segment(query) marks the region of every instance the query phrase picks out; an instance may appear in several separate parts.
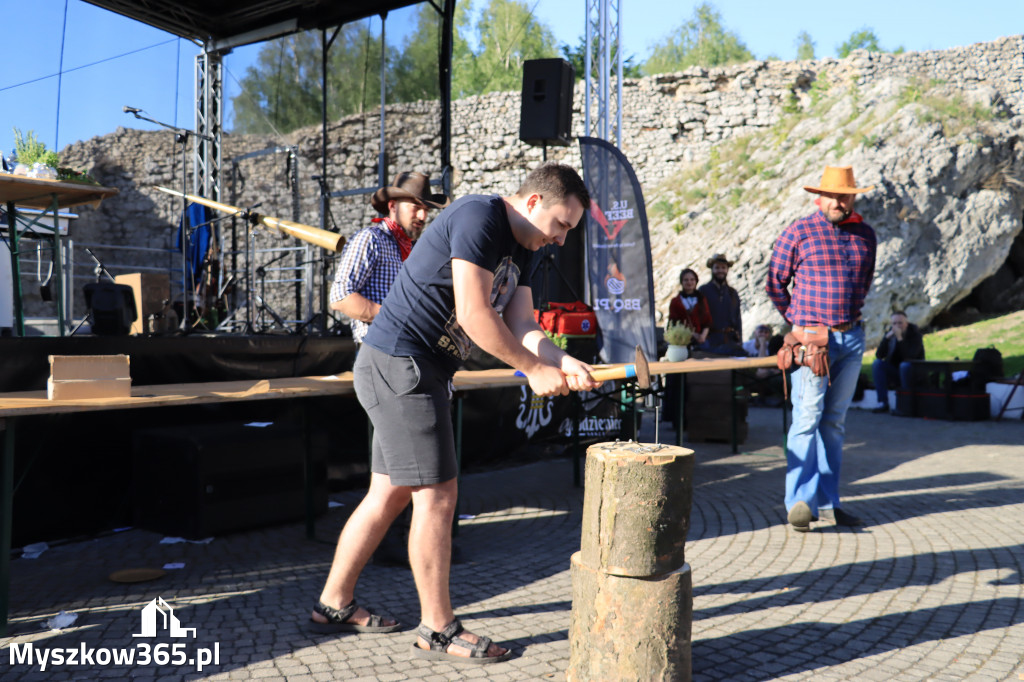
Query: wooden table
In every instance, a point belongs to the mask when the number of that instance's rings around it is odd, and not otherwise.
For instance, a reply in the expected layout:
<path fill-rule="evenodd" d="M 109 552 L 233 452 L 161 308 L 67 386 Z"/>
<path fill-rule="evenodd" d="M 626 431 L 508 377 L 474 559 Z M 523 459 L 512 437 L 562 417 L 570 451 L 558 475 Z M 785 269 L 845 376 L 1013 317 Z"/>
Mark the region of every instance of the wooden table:
<path fill-rule="evenodd" d="M 0 635 L 6 634 L 9 601 L 10 559 L 12 535 L 14 452 L 18 420 L 25 416 L 210 404 L 231 402 L 355 395 L 352 372 L 332 376 L 137 386 L 132 388 L 130 398 L 50 401 L 44 391 L 0 393 L 0 430 L 5 431 L 3 455 L 0 465 L 0 614 Z M 455 410 L 456 449 L 461 461 L 462 397 L 457 393 L 529 384 L 525 377 L 516 375 L 511 368 L 457 372 L 452 380 L 456 391 Z M 683 374 L 693 372 L 732 370 L 774 366 L 774 358 L 717 358 L 650 363 L 651 375 Z M 312 477 L 306 475 L 306 512 L 307 535 L 313 536 Z M 310 451 L 307 446 L 307 473 L 309 468 Z M 573 460 L 578 464 L 578 451 Z M 578 423 L 573 433 L 578 434 Z"/>
<path fill-rule="evenodd" d="M 16 329 L 19 336 L 24 336 L 24 318 L 21 289 L 17 218 L 17 206 L 51 211 L 53 219 L 52 234 L 54 254 L 54 265 L 61 282 L 57 299 L 58 310 L 57 315 L 60 335 L 64 334 L 65 281 L 61 256 L 58 216 L 60 208 L 88 204 L 98 206 L 102 199 L 115 195 L 120 190 L 94 185 L 20 176 L 0 172 L 0 203 L 5 203 L 7 208 L 10 238 L 12 266 L 13 294 Z"/>

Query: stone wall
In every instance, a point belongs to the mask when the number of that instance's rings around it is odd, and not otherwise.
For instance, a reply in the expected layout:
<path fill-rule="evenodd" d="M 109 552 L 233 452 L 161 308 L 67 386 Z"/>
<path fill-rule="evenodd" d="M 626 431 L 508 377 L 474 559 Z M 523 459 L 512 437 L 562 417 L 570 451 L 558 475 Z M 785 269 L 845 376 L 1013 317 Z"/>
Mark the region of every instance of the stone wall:
<path fill-rule="evenodd" d="M 793 194 L 801 208 L 766 207 L 756 213 L 767 231 L 754 242 L 751 228 L 727 209 L 710 201 L 725 190 L 713 187 L 701 204 L 682 195 L 684 172 L 713 158 L 712 150 L 732 140 L 773 135 L 794 111 L 807 118 L 808 124 L 789 133 L 817 136 L 809 126 L 816 120 L 828 136 L 835 113 L 815 111 L 824 95 L 834 98 L 833 109 L 850 108 L 863 121 L 877 111 L 892 119 L 901 92 L 910 85 L 923 89 L 942 87 L 998 111 L 1004 120 L 995 140 L 1002 171 L 1011 181 L 1016 177 L 1014 117 L 1024 114 L 1024 41 L 1018 36 L 962 48 L 897 55 L 856 52 L 848 58 L 794 62 L 756 61 L 725 68 L 701 69 L 623 81 L 623 150 L 638 173 L 649 207 L 663 201 L 665 209 L 651 223 L 659 307 L 667 309 L 680 267 L 696 264 L 704 274 L 703 259 L 714 250 L 742 255 L 732 277 L 740 284 L 746 315 L 764 318 L 772 314 L 762 293 L 763 267 L 774 234 L 809 205 L 797 183 L 819 174 L 824 162 L 851 162 L 902 208 L 909 204 L 896 165 L 858 149 L 839 154 L 800 145 L 760 150 L 776 184 L 763 186 L 762 191 Z M 83 169 L 121 193 L 95 209 L 83 208 L 74 230 L 75 241 L 167 249 L 173 245 L 179 203 L 153 186 L 181 187 L 181 154 L 169 133 L 119 129 L 111 134 L 71 145 L 62 152 L 63 164 Z M 467 98 L 452 103 L 452 180 L 454 196 L 475 192 L 509 193 L 541 158 L 540 148 L 526 146 L 518 140 L 520 93 L 507 92 Z M 297 145 L 299 162 L 299 222 L 320 226 L 318 185 L 310 177 L 320 172 L 321 128 L 311 127 L 278 138 L 225 135 L 222 198 L 244 206 L 260 202 L 259 212 L 292 219 L 291 192 L 282 153 L 239 162 L 240 179 L 231 192 L 229 159 L 257 150 L 284 145 Z M 377 187 L 379 112 L 372 111 L 333 122 L 327 130 L 328 178 L 333 191 Z M 416 168 L 439 177 L 439 106 L 433 101 L 388 106 L 387 115 L 387 175 Z M 1007 223 L 998 233 L 998 247 L 988 252 L 997 262 L 979 264 L 946 286 L 957 291 L 932 292 L 915 311 L 915 321 L 924 322 L 962 297 L 999 267 L 1020 227 L 1020 202 L 1012 182 L 1004 185 Z M 971 203 L 971 195 L 992 172 L 992 163 L 965 164 L 956 150 L 979 142 L 973 138 L 940 145 L 951 158 L 941 172 L 958 181 L 941 189 L 967 194 L 956 201 Z M 329 224 L 348 236 L 374 217 L 366 195 L 332 200 Z M 178 258 L 158 252 L 106 252 L 117 264 L 162 267 Z M 256 235 L 258 248 L 302 244 L 261 228 Z M 580 165 L 577 146 L 548 148 L 548 159 Z M 572 132 L 583 135 L 583 85 L 576 86 Z M 294 285 L 281 285 L 268 298 L 286 309 L 294 306 Z M 895 279 L 898 262 L 887 256 L 880 261 L 879 279 Z M 27 297 L 29 314 L 46 314 L 50 305 Z M 899 295 L 876 306 L 901 304 Z M 893 207 L 878 205 L 879 217 Z M 927 148 L 921 163 L 931 163 Z M 928 219 L 941 221 L 940 210 Z M 976 229 L 971 223 L 956 229 Z M 245 229 L 235 227 L 240 240 Z"/>

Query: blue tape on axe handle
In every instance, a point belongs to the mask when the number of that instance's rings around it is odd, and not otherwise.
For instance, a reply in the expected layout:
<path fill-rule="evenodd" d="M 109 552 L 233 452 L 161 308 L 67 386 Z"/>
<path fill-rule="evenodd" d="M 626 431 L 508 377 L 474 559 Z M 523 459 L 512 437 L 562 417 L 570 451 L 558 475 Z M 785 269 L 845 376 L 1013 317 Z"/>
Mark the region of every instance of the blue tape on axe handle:
<path fill-rule="evenodd" d="M 636 364 L 631 364 L 624 367 L 625 373 L 625 378 L 629 379 L 630 378 L 636 378 Z"/>

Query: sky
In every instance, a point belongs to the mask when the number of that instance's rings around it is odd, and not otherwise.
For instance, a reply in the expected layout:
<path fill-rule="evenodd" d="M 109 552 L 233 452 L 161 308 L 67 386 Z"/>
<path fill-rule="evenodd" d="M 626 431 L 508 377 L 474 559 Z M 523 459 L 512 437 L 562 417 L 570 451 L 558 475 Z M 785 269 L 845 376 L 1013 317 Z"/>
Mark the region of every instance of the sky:
<path fill-rule="evenodd" d="M 0 0 L 0 14 L 4 19 L 4 57 L 0 62 L 0 151 L 8 156 L 14 147 L 14 129 L 33 134 L 49 148 L 59 150 L 76 141 L 113 132 L 120 126 L 151 130 L 162 128 L 123 112 L 125 106 L 141 108 L 144 116 L 176 127 L 193 128 L 193 64 L 199 48 L 192 43 L 78 0 Z M 725 28 L 737 35 L 757 58 L 795 59 L 797 34 L 805 30 L 815 43 L 817 58 L 836 56 L 838 46 L 863 27 L 872 29 L 884 49 L 928 50 L 967 45 L 1024 33 L 1024 0 L 940 0 L 897 2 L 890 0 L 862 0 L 851 5 L 804 0 L 712 0 Z M 692 17 L 699 0 L 619 0 L 624 55 L 634 55 L 636 64 L 648 56 L 652 47 Z M 524 0 L 538 18 L 552 29 L 558 42 L 574 45 L 585 32 L 586 7 L 593 0 Z M 241 47 L 225 57 L 225 128 L 231 130 L 231 97 L 239 93 L 238 82 L 256 59 L 260 45 Z M 400 45 L 411 28 L 414 8 L 391 13 L 387 27 L 388 43 Z M 371 29 L 379 32 L 380 19 L 372 18 Z M 479 9 L 485 0 L 474 0 L 473 7 Z"/>

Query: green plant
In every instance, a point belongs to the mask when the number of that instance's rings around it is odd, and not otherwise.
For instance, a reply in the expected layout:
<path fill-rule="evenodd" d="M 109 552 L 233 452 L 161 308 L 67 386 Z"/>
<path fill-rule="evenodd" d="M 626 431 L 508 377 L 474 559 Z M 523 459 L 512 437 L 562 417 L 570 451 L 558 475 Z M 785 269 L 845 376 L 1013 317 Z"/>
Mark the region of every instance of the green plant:
<path fill-rule="evenodd" d="M 548 330 L 544 330 L 548 338 L 559 348 L 566 351 L 568 344 L 568 338 L 564 335 L 558 334 L 554 334 Z"/>
<path fill-rule="evenodd" d="M 666 328 L 664 334 L 665 342 L 671 345 L 687 346 L 693 338 L 694 330 L 687 323 L 683 322 L 674 323 L 670 322 Z"/>
<path fill-rule="evenodd" d="M 37 162 L 56 168 L 59 164 L 59 157 L 56 152 L 48 151 L 45 144 L 36 138 L 34 131 L 29 131 L 24 137 L 18 127 L 13 128 L 15 140 L 15 150 L 18 162 L 30 166 Z"/>
<path fill-rule="evenodd" d="M 650 211 L 657 217 L 664 221 L 668 221 L 675 217 L 675 208 L 670 201 L 663 199 L 654 203 Z"/>

